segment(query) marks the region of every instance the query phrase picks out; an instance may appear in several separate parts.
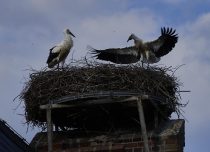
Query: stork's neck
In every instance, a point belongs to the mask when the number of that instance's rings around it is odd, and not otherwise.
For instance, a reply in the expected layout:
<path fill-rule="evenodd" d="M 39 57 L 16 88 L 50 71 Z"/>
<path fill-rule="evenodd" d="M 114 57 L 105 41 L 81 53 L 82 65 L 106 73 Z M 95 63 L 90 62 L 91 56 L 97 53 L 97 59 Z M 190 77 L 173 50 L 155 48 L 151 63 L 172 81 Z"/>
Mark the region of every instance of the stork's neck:
<path fill-rule="evenodd" d="M 135 44 L 139 43 L 143 43 L 143 41 L 138 37 L 134 34 L 132 34 L 132 39 L 133 39 Z"/>
<path fill-rule="evenodd" d="M 61 43 L 61 45 L 66 46 L 66 47 L 73 46 L 73 42 L 72 38 L 70 34 L 64 34 L 64 39 Z"/>
<path fill-rule="evenodd" d="M 64 43 L 71 43 L 72 45 L 73 41 L 71 35 L 66 33 L 64 37 Z"/>
<path fill-rule="evenodd" d="M 133 41 L 134 40 L 141 41 L 141 39 L 134 34 L 132 34 Z"/>
<path fill-rule="evenodd" d="M 70 34 L 66 34 L 65 33 L 64 40 L 72 40 L 72 39 Z"/>

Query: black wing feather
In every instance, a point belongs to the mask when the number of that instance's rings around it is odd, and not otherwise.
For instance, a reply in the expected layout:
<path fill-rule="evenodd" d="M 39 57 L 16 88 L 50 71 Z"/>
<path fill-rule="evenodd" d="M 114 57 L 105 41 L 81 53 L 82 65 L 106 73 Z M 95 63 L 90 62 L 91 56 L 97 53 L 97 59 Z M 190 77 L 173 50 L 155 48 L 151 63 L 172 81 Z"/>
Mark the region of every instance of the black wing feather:
<path fill-rule="evenodd" d="M 103 50 L 98 50 L 91 47 L 91 49 L 89 46 L 89 52 L 90 50 L 92 54 L 94 54 L 93 58 L 94 57 L 95 57 L 100 60 L 109 61 L 114 62 L 112 63 L 122 64 L 126 64 L 138 62 L 140 59 L 140 54 L 138 54 L 138 50 L 134 47 L 118 48 L 111 48 Z"/>
<path fill-rule="evenodd" d="M 49 64 L 53 61 L 53 58 L 54 60 L 57 56 L 58 58 L 59 52 L 53 53 L 52 51 L 56 46 L 52 48 L 51 47 L 48 58 L 46 63 Z"/>
<path fill-rule="evenodd" d="M 167 28 L 163 27 L 165 28 L 161 28 L 161 35 L 156 41 L 152 42 L 152 45 L 160 45 L 160 47 L 156 50 L 154 50 L 154 52 L 156 56 L 156 57 L 160 57 L 165 55 L 169 53 L 175 46 L 176 42 L 177 44 L 178 39 L 178 35 L 174 33 L 177 31 L 171 28 Z"/>

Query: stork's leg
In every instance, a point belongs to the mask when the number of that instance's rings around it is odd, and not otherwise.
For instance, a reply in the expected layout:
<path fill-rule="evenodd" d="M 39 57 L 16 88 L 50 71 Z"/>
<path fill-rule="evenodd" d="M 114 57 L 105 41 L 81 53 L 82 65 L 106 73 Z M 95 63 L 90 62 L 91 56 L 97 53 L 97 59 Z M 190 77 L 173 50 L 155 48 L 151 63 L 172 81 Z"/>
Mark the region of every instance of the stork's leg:
<path fill-rule="evenodd" d="M 143 69 L 144 67 L 146 63 L 147 62 L 141 61 L 141 65 Z"/>
<path fill-rule="evenodd" d="M 62 62 L 61 60 L 61 67 L 64 68 L 65 60 L 65 58 Z"/>
<path fill-rule="evenodd" d="M 150 53 L 151 52 L 147 51 L 145 52 L 147 61 L 149 61 L 150 57 Z"/>
<path fill-rule="evenodd" d="M 59 69 L 59 62 L 57 65 L 57 69 Z"/>
<path fill-rule="evenodd" d="M 149 63 L 147 63 L 147 70 L 149 67 Z"/>

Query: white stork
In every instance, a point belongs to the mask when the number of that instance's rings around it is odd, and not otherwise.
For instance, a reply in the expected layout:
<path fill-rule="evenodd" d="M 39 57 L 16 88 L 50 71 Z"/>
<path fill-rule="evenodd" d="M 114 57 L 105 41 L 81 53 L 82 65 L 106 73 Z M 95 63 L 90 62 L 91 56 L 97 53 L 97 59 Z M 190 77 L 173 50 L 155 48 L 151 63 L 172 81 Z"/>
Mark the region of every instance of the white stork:
<path fill-rule="evenodd" d="M 144 42 L 139 38 L 133 34 L 130 35 L 127 41 L 128 43 L 128 41 L 133 39 L 135 45 L 130 47 L 122 48 L 112 48 L 103 50 L 99 50 L 92 48 L 90 50 L 94 55 L 95 53 L 95 57 L 100 60 L 110 61 L 114 63 L 121 64 L 126 64 L 138 62 L 141 58 L 143 62 L 144 62 L 152 64 L 157 62 L 160 61 L 160 57 L 161 57 L 169 53 L 175 46 L 178 40 L 178 35 L 174 33 L 177 31 L 171 28 L 167 28 L 163 27 L 165 28 L 161 28 L 161 36 L 157 39 L 153 41 L 148 42 Z"/>
<path fill-rule="evenodd" d="M 62 68 L 65 62 L 65 60 L 69 53 L 71 48 L 73 47 L 73 41 L 71 36 L 75 37 L 74 34 L 73 35 L 69 29 L 65 29 L 64 32 L 64 40 L 59 44 L 51 48 L 49 54 L 47 61 L 48 67 L 51 68 L 52 68 L 57 64 L 59 68 L 59 64 L 61 61 L 62 66 Z"/>

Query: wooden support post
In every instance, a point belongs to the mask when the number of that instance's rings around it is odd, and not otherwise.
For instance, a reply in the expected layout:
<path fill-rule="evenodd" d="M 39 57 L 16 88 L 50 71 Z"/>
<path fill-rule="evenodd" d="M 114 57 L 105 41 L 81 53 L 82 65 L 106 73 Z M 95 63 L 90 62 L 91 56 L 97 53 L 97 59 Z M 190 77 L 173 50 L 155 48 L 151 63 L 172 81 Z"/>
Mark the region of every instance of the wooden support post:
<path fill-rule="evenodd" d="M 52 125 L 51 112 L 52 108 L 51 110 L 51 104 L 48 104 L 48 106 L 46 110 L 47 120 L 47 128 L 48 142 L 48 152 L 52 152 L 53 151 L 52 146 L 52 132 L 53 134 L 52 130 L 53 132 Z"/>
<path fill-rule="evenodd" d="M 144 146 L 145 152 L 149 152 L 148 135 L 147 137 L 147 134 L 145 121 L 143 108 L 142 104 L 142 100 L 140 96 L 137 101 L 139 115 L 141 127 L 141 130 L 144 142 Z"/>
<path fill-rule="evenodd" d="M 155 129 L 158 128 L 159 123 L 158 114 L 159 114 L 156 108 L 154 111 L 154 127 Z"/>

